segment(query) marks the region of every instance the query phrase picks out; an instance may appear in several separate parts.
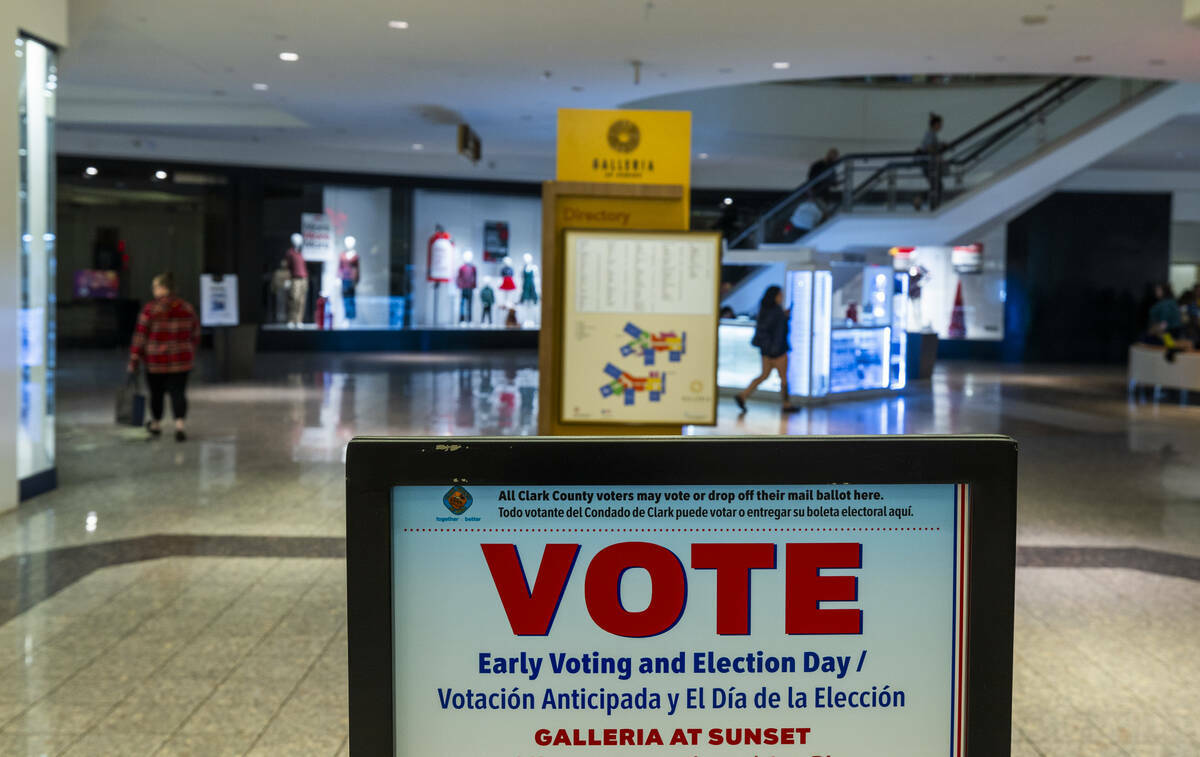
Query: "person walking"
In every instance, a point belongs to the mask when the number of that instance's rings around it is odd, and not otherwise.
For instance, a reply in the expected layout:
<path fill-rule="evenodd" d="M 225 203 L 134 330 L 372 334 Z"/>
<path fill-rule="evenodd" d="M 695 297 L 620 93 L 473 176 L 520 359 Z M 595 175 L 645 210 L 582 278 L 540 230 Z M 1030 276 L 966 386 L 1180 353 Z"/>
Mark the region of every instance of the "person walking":
<path fill-rule="evenodd" d="M 153 300 L 142 309 L 138 319 L 131 346 L 128 370 L 131 374 L 144 364 L 149 389 L 151 418 L 145 426 L 152 437 L 157 437 L 162 433 L 161 422 L 164 412 L 164 396 L 169 394 L 175 423 L 175 438 L 178 443 L 186 440 L 185 424 L 187 412 L 186 385 L 200 337 L 200 324 L 193 307 L 175 294 L 174 276 L 170 273 L 162 273 L 154 278 L 152 284 Z"/>
<path fill-rule="evenodd" d="M 781 382 L 782 412 L 795 412 L 798 408 L 790 404 L 790 394 L 788 380 L 788 354 L 790 347 L 788 340 L 788 315 L 783 306 L 783 288 L 773 284 L 765 292 L 761 301 L 752 345 L 760 350 L 762 357 L 762 372 L 747 388 L 735 396 L 735 400 L 742 413 L 747 411 L 746 400 L 762 382 L 768 379 L 772 371 L 778 371 Z"/>

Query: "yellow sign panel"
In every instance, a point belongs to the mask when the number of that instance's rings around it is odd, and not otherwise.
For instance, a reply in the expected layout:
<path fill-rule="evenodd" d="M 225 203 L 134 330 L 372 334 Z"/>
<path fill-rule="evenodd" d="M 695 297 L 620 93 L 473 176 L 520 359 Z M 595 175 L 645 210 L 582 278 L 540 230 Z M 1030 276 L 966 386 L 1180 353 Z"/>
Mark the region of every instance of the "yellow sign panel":
<path fill-rule="evenodd" d="M 683 111 L 604 110 L 560 109 L 558 114 L 557 179 L 561 181 L 680 185 L 686 190 L 690 187 L 691 146 L 691 113 Z"/>

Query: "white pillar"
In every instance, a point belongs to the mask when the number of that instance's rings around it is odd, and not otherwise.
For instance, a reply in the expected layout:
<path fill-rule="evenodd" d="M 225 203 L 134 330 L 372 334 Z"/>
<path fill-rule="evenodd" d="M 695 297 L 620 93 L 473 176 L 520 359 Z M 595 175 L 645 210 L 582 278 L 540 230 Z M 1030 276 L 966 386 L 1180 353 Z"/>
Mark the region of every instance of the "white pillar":
<path fill-rule="evenodd" d="M 22 322 L 21 305 L 21 252 L 22 246 L 18 192 L 20 163 L 19 104 L 19 84 L 25 60 L 15 54 L 20 50 L 14 43 L 21 34 L 31 35 L 61 49 L 67 42 L 67 0 L 4 0 L 0 5 L 0 155 L 0 512 L 14 508 L 18 502 L 21 393 L 20 331 Z M 42 165 L 53 166 L 53 155 L 42 158 Z M 41 187 L 37 191 L 43 191 L 45 184 L 43 172 Z M 43 354 L 43 366 L 49 355 Z M 44 244 L 47 240 L 39 239 L 38 244 Z"/>

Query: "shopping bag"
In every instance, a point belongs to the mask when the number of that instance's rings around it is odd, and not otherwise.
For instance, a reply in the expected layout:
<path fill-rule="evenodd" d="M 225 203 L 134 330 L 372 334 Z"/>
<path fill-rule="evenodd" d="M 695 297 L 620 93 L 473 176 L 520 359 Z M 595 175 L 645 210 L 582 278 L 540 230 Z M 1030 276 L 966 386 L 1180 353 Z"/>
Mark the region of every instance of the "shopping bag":
<path fill-rule="evenodd" d="M 146 398 L 137 373 L 131 371 L 125 383 L 119 390 L 116 397 L 116 424 L 121 425 L 140 427 L 144 423 Z"/>

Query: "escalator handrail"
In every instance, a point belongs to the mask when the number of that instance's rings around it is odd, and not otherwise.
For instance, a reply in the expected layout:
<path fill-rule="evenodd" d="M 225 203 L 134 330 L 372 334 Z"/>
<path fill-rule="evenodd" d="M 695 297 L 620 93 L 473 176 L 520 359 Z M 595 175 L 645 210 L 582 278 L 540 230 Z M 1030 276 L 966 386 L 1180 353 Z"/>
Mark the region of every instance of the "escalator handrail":
<path fill-rule="evenodd" d="M 1016 130 L 1027 125 L 1058 102 L 1060 98 L 1064 98 L 1086 85 L 1090 80 L 1078 79 L 1052 97 L 1028 112 L 1028 118 L 1013 121 L 971 147 L 966 155 L 955 157 L 949 161 L 957 165 L 966 165 L 974 161 L 981 154 Z"/>
<path fill-rule="evenodd" d="M 982 132 L 1011 115 L 1024 109 L 1031 104 L 1060 88 L 1069 88 L 1083 85 L 1096 80 L 1091 77 L 1061 77 L 1050 82 L 1035 92 L 969 130 L 946 145 L 946 150 L 953 150 Z M 1047 100 L 1052 101 L 1052 97 Z"/>

